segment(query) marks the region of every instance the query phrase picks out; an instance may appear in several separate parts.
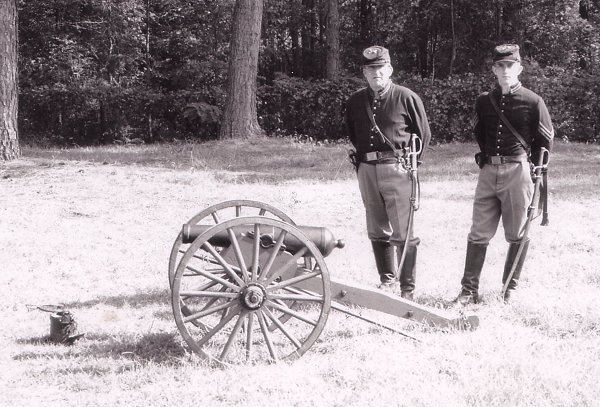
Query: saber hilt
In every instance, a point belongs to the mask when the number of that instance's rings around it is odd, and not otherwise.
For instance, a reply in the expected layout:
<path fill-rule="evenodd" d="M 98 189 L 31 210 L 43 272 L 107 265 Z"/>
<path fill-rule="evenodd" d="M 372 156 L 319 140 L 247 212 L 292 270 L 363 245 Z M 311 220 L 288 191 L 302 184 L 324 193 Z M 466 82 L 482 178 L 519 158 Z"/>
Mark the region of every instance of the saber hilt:
<path fill-rule="evenodd" d="M 419 159 L 423 148 L 422 141 L 419 136 L 413 133 L 410 139 L 410 147 L 405 153 L 407 157 L 406 161 L 408 165 L 409 175 L 411 176 L 412 188 L 410 200 L 411 206 L 415 211 L 419 209 L 420 205 L 420 185 L 418 179 L 418 167 L 420 163 Z"/>

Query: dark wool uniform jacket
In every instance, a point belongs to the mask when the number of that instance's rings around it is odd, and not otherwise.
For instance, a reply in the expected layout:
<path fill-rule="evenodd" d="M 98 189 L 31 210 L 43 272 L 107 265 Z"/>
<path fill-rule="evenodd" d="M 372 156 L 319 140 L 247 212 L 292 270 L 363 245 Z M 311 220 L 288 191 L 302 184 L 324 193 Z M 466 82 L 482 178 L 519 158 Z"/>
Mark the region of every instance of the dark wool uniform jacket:
<path fill-rule="evenodd" d="M 373 111 L 377 125 L 386 137 L 395 144 L 395 148 L 401 148 L 403 144 L 409 145 L 411 132 L 417 134 L 422 140 L 422 147 L 421 158 L 431 138 L 431 132 L 422 101 L 417 94 L 407 88 L 392 83 L 390 88 L 380 99 L 379 107 Z M 391 148 L 373 128 L 367 109 L 365 99 L 373 108 L 373 91 L 367 87 L 352 94 L 349 98 L 346 105 L 346 131 L 358 154 L 363 154 L 374 151 L 391 151 Z"/>
<path fill-rule="evenodd" d="M 531 151 L 532 161 L 535 162 L 541 148 L 551 149 L 554 133 L 550 116 L 544 101 L 540 96 L 518 83 L 510 90 L 509 94 L 503 95 L 500 88 L 496 87 L 491 93 L 497 105 L 511 124 L 528 145 Z M 474 136 L 482 152 L 489 156 L 513 156 L 528 153 L 519 141 L 503 123 L 489 100 L 489 93 L 485 92 L 476 99 L 475 110 Z"/>

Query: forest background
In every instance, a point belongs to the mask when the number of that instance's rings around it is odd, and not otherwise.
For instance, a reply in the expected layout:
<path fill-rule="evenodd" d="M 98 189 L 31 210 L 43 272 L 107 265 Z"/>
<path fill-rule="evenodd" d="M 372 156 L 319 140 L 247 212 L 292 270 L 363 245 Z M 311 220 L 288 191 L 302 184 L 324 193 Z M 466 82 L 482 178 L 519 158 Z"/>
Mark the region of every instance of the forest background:
<path fill-rule="evenodd" d="M 544 97 L 554 121 L 557 139 L 597 143 L 600 126 L 600 0 L 339 0 L 333 27 L 339 37 L 338 59 L 333 71 L 326 69 L 328 48 L 325 34 L 331 21 L 331 0 L 265 0 L 263 12 L 257 87 L 258 122 L 268 135 L 301 137 L 319 141 L 343 140 L 343 103 L 350 93 L 363 86 L 359 64 L 362 49 L 375 43 L 390 48 L 395 81 L 416 91 L 424 101 L 432 128 L 434 143 L 469 140 L 472 108 L 476 96 L 494 85 L 489 58 L 493 45 L 507 41 L 520 44 L 526 70 L 521 78 L 525 85 Z M 51 145 L 93 145 L 115 143 L 216 139 L 226 96 L 229 41 L 232 28 L 234 0 L 18 0 L 19 139 L 22 144 Z"/>

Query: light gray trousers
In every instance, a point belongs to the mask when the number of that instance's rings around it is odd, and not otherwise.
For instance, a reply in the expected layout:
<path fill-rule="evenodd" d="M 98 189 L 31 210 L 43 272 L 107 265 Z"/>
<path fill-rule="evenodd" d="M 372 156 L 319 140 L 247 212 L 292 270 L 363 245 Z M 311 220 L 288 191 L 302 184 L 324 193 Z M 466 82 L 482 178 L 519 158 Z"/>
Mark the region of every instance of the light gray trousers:
<path fill-rule="evenodd" d="M 478 244 L 487 244 L 495 234 L 501 217 L 506 241 L 510 243 L 518 243 L 522 237 L 527 216 L 527 209 L 530 204 L 533 192 L 533 186 L 528 162 L 524 160 L 520 162 L 496 165 L 486 164 L 480 171 L 473 206 L 472 225 L 467 241 Z"/>
<path fill-rule="evenodd" d="M 366 212 L 366 221 L 369 240 L 382 241 L 388 241 L 395 245 L 399 245 L 406 240 L 406 236 L 410 207 L 411 182 L 409 174 L 400 163 L 380 164 L 373 164 L 361 163 L 358 170 L 358 182 L 361 195 Z"/>

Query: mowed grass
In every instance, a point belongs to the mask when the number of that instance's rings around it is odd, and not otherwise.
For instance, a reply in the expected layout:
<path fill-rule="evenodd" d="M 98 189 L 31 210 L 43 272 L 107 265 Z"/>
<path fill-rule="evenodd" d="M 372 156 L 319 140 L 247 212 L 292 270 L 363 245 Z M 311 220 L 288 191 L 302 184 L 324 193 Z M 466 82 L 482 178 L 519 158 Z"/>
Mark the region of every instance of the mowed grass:
<path fill-rule="evenodd" d="M 365 310 L 357 310 L 419 337 L 420 343 L 333 311 L 319 340 L 301 359 L 291 362 L 214 368 L 189 350 L 173 322 L 167 276 L 168 254 L 182 224 L 208 206 L 229 199 L 256 199 L 285 211 L 299 224 L 327 226 L 347 247 L 333 252 L 326 260 L 332 278 L 374 286 L 377 280 L 354 173 L 346 159 L 347 144 L 316 145 L 278 139 L 247 141 L 60 149 L 24 149 L 23 159 L 0 164 L 0 251 L 3 328 L 0 338 L 0 405 L 81 406 L 281 405 L 311 406 L 600 406 L 600 283 L 599 146 L 557 143 L 550 162 L 550 226 L 541 227 L 537 218 L 531 232 L 532 242 L 517 299 L 505 306 L 498 297 L 506 247 L 501 226 L 491 245 L 481 281 L 483 302 L 464 311 L 479 315 L 482 325 L 475 332 L 445 332 Z M 472 158 L 476 150 L 473 144 L 433 145 L 421 166 L 422 202 L 414 223 L 420 239 L 416 301 L 432 307 L 445 308 L 459 290 L 477 170 Z M 63 303 L 73 312 L 85 337 L 70 347 L 48 344 L 49 315 L 26 306 Z"/>
<path fill-rule="evenodd" d="M 25 149 L 25 156 L 49 159 L 53 162 L 64 160 L 88 161 L 97 163 L 147 166 L 189 170 L 218 170 L 217 179 L 229 182 L 259 182 L 274 183 L 292 179 L 308 179 L 322 181 L 347 178 L 349 166 L 347 156 L 348 145 L 337 143 L 320 144 L 299 142 L 292 142 L 283 138 L 260 138 L 247 140 L 210 141 L 202 143 L 181 142 L 181 143 L 145 145 L 115 145 L 92 147 L 44 149 Z"/>

